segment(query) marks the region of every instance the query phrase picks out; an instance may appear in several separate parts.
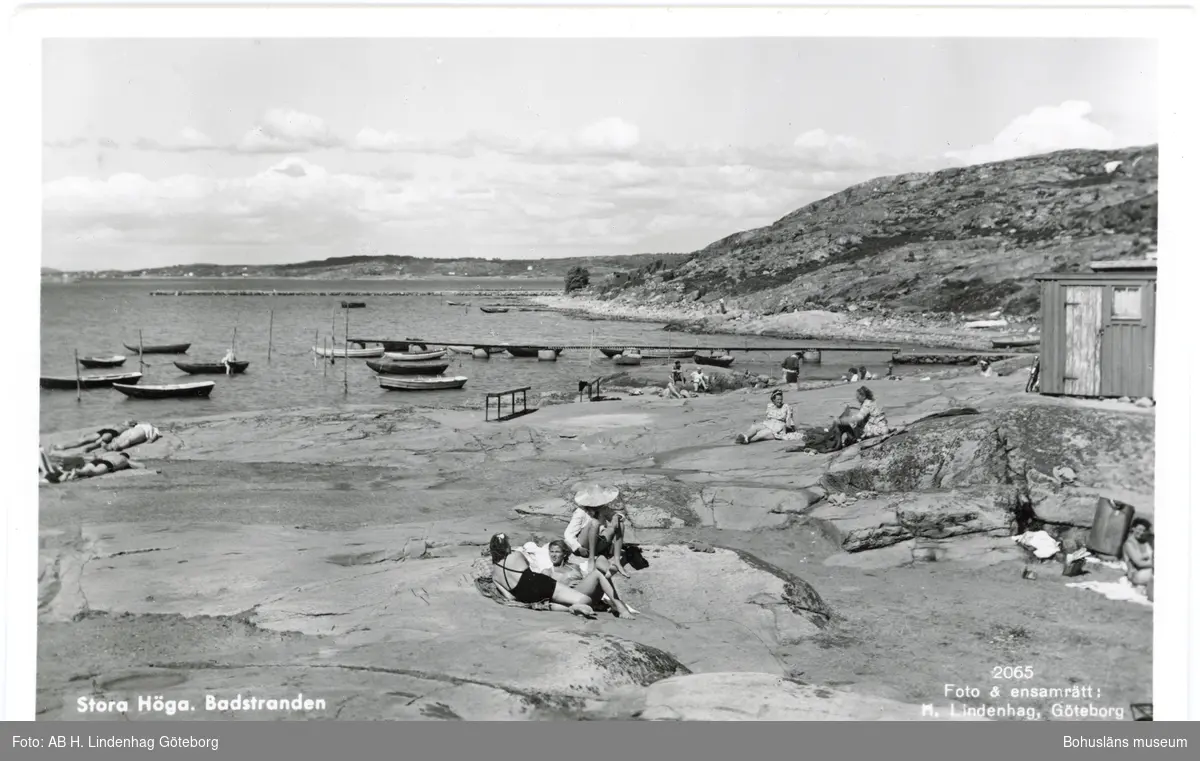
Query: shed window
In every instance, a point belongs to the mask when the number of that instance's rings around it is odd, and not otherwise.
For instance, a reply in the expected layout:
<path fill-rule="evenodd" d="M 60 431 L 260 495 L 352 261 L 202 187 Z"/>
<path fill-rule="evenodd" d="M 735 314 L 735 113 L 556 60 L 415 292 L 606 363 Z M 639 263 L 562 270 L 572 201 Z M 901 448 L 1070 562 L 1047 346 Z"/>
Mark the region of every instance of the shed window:
<path fill-rule="evenodd" d="M 1113 301 L 1112 318 L 1117 319 L 1137 320 L 1142 318 L 1141 287 L 1113 287 Z"/>

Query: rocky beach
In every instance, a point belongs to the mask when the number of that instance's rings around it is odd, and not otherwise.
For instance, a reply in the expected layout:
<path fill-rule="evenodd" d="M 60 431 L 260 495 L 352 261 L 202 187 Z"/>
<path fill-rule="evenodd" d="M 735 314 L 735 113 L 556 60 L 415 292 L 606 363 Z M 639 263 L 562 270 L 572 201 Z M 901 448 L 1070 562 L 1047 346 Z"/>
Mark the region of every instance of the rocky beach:
<path fill-rule="evenodd" d="M 768 391 L 745 389 L 681 400 L 605 388 L 612 401 L 552 404 L 506 423 L 484 422 L 482 411 L 365 406 L 339 410 L 297 408 L 156 423 L 165 435 L 132 453 L 148 468 L 40 488 L 38 719 L 113 719 L 113 714 L 79 709 L 89 698 L 125 710 L 129 719 L 913 719 L 950 719 L 948 685 L 980 687 L 986 718 L 1010 719 L 1014 707 L 1051 719 L 1058 703 L 1126 708 L 1150 700 L 1152 607 L 1069 586 L 1056 560 L 1037 561 L 1012 539 L 1020 532 L 1042 530 L 1067 546 L 1087 537 L 1097 497 L 1120 500 L 1153 519 L 1153 410 L 1117 402 L 1058 400 L 1024 393 L 1026 359 L 991 377 L 960 368 L 871 385 L 899 434 L 822 456 L 799 451 L 787 440 L 737 446 L 732 436 L 761 417 Z M 649 565 L 618 585 L 640 616 L 591 620 L 499 603 L 488 591 L 485 543 L 500 530 L 520 543 L 561 537 L 580 481 L 611 483 Z M 784 393 L 801 426 L 827 425 L 854 394 L 845 384 Z M 1026 687 L 1094 687 L 1102 699 L 1007 698 L 992 669 L 1015 664 L 1033 667 Z M 244 708 L 246 698 L 325 701 L 308 708 Z M 1085 580 L 1113 581 L 1121 575 L 1103 563 L 1088 563 Z M 157 696 L 177 712 L 138 711 L 137 695 Z M 915 546 L 936 544 L 935 562 L 919 560 Z"/>

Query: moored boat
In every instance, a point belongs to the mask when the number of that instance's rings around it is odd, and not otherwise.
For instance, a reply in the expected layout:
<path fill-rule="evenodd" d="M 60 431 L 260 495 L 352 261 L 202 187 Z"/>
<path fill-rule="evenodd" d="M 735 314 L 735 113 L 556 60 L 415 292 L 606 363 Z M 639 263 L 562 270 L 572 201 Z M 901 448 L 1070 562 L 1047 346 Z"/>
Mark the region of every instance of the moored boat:
<path fill-rule="evenodd" d="M 179 354 L 186 353 L 191 344 L 189 343 L 180 343 L 176 344 L 144 345 L 140 348 L 141 354 Z M 140 351 L 138 345 L 122 344 L 127 350 L 136 354 Z"/>
<path fill-rule="evenodd" d="M 419 362 L 440 359 L 446 355 L 447 351 L 443 349 L 444 350 L 424 351 L 384 352 L 383 357 L 389 360 L 399 362 Z"/>
<path fill-rule="evenodd" d="M 204 398 L 209 396 L 215 386 L 213 380 L 193 383 L 157 385 L 130 385 L 118 383 L 112 385 L 114 389 L 130 398 L 141 399 L 194 398 Z"/>
<path fill-rule="evenodd" d="M 365 302 L 341 301 L 341 307 L 346 309 L 363 308 L 367 307 Z"/>
<path fill-rule="evenodd" d="M 489 307 L 481 306 L 480 309 L 482 312 L 490 314 L 497 313 L 505 313 L 510 310 L 506 307 Z"/>
<path fill-rule="evenodd" d="M 598 350 L 607 357 L 612 358 L 623 353 L 626 350 L 622 349 L 617 349 L 601 348 Z"/>
<path fill-rule="evenodd" d="M 117 367 L 121 365 L 126 361 L 126 357 L 122 355 L 112 355 L 107 357 L 92 356 L 79 358 L 79 363 L 86 368 L 106 368 Z"/>
<path fill-rule="evenodd" d="M 374 358 L 381 357 L 384 353 L 384 347 L 380 346 L 376 347 L 369 347 L 354 349 L 348 349 L 344 347 L 327 348 L 314 346 L 312 349 L 315 354 L 322 357 L 357 358 Z"/>
<path fill-rule="evenodd" d="M 428 347 L 417 339 L 407 339 L 403 341 L 382 341 L 380 342 L 383 347 L 385 352 L 404 352 L 409 351 L 415 347 L 418 351 L 426 351 Z M 360 347 L 366 345 L 359 342 Z M 356 343 L 352 339 L 351 343 Z"/>
<path fill-rule="evenodd" d="M 652 359 L 680 359 L 693 357 L 695 354 L 695 349 L 664 350 L 655 349 L 651 350 L 644 350 L 640 352 L 643 358 Z"/>
<path fill-rule="evenodd" d="M 108 387 L 116 383 L 137 384 L 142 377 L 142 373 L 138 372 L 99 375 L 83 375 L 78 378 L 74 376 L 40 376 L 40 386 L 45 389 L 64 390 L 73 390 L 81 387 L 85 389 Z"/>
<path fill-rule="evenodd" d="M 538 357 L 540 351 L 552 351 L 557 355 L 563 351 L 562 347 L 513 346 L 510 346 L 505 348 L 511 356 L 522 358 L 534 358 Z"/>
<path fill-rule="evenodd" d="M 227 369 L 225 362 L 189 363 L 176 361 L 172 364 L 182 371 L 189 374 L 243 374 L 250 363 L 249 361 L 231 361 Z"/>
<path fill-rule="evenodd" d="M 464 376 L 443 377 L 399 376 L 379 375 L 377 376 L 381 388 L 388 390 L 403 390 L 414 391 L 460 389 L 466 384 L 468 378 Z"/>
<path fill-rule="evenodd" d="M 731 366 L 735 358 L 729 355 L 717 356 L 712 356 L 697 354 L 694 357 L 695 362 L 700 365 L 707 365 L 727 368 Z"/>
<path fill-rule="evenodd" d="M 1038 346 L 1041 342 L 1040 337 L 1036 336 L 1013 336 L 995 339 L 992 342 L 992 347 L 997 349 L 1027 347 Z"/>
<path fill-rule="evenodd" d="M 408 363 L 368 360 L 364 363 L 376 373 L 388 375 L 408 375 L 437 376 L 442 374 L 449 366 L 449 362 L 425 363 Z"/>
<path fill-rule="evenodd" d="M 458 354 L 472 354 L 474 349 L 470 346 L 447 346 L 447 348 L 450 352 Z"/>

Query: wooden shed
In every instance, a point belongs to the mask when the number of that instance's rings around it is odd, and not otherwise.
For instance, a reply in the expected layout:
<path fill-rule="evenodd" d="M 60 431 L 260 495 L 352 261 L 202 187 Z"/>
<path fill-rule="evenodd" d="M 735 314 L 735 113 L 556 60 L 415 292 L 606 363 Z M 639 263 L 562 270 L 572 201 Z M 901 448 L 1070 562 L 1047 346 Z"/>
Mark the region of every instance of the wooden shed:
<path fill-rule="evenodd" d="M 1040 275 L 1042 332 L 1040 364 L 1040 390 L 1042 394 L 1087 397 L 1153 397 L 1155 324 L 1157 266 L 1154 260 L 1092 263 L 1093 272 Z"/>

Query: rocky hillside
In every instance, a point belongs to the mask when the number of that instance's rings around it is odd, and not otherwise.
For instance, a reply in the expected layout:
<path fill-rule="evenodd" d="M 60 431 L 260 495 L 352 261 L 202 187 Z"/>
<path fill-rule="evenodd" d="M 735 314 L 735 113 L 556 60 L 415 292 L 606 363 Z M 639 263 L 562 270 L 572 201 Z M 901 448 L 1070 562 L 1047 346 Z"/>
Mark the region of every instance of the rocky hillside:
<path fill-rule="evenodd" d="M 676 267 L 652 263 L 630 274 L 593 282 L 595 295 L 657 301 L 726 301 L 765 314 L 802 309 L 857 309 L 923 312 L 966 312 L 1001 309 L 1012 315 L 1030 315 L 1039 305 L 1034 273 L 1084 270 L 1089 261 L 1139 257 L 1156 249 L 1158 149 L 1153 146 L 1104 151 L 1074 150 L 942 171 L 876 178 L 800 208 L 767 227 L 737 233 L 697 251 Z"/>

